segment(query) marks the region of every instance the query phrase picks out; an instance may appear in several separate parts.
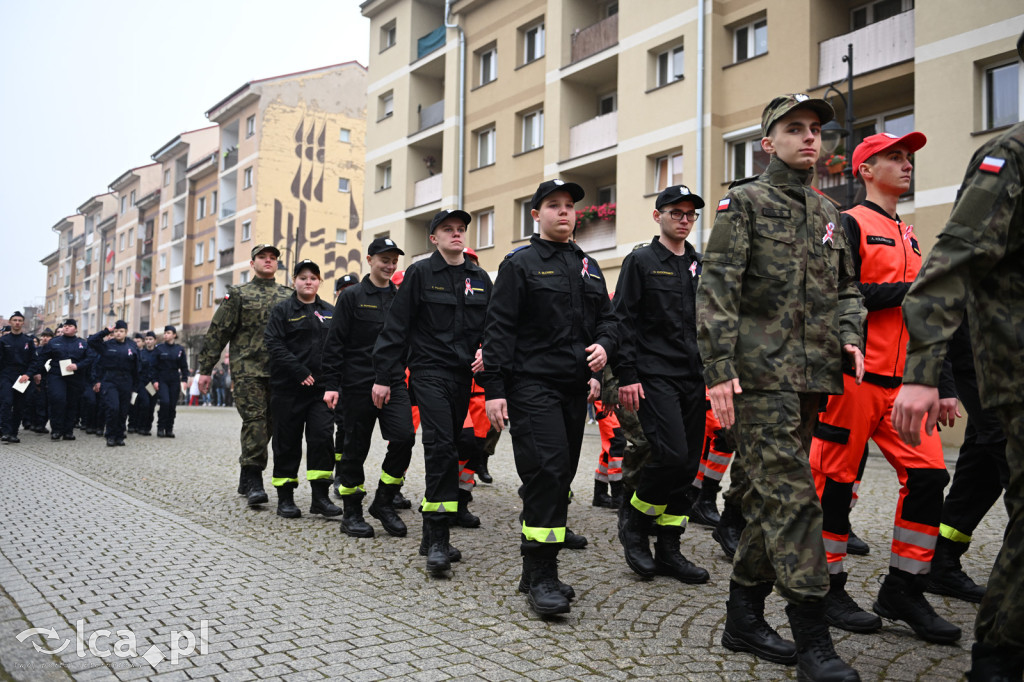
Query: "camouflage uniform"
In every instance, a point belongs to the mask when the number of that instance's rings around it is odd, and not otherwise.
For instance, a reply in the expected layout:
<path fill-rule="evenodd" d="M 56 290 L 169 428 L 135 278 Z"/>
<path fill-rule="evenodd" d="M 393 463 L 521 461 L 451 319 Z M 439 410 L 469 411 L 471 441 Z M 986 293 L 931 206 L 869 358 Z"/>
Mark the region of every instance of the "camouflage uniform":
<path fill-rule="evenodd" d="M 255 278 L 246 284 L 229 287 L 227 293 L 215 313 L 206 335 L 203 349 L 198 361 L 200 375 L 210 375 L 225 345 L 230 343 L 232 377 L 234 382 L 234 400 L 236 408 L 242 419 L 240 466 L 259 466 L 261 471 L 267 467 L 267 446 L 271 432 L 269 375 L 269 355 L 264 344 L 264 333 L 271 310 L 280 302 L 288 299 L 294 290 L 281 285 L 272 279 Z"/>
<path fill-rule="evenodd" d="M 1007 437 L 1006 457 L 1011 476 L 1004 496 L 1009 518 L 1004 540 L 979 609 L 976 624 L 975 666 L 980 676 L 979 658 L 1015 659 L 1017 680 L 1022 666 L 1020 652 L 1024 644 L 1024 410 L 1024 333 L 1021 326 L 1024 319 L 1024 193 L 1024 123 L 1020 123 L 981 147 L 972 158 L 951 215 L 904 301 L 903 313 L 910 335 L 903 383 L 937 386 L 948 342 L 967 311 L 982 406 L 997 412 Z"/>
<path fill-rule="evenodd" d="M 744 586 L 775 582 L 782 596 L 794 604 L 820 600 L 830 587 L 821 537 L 822 515 L 808 461 L 812 432 L 824 394 L 842 392 L 841 349 L 844 344 L 860 345 L 864 314 L 861 295 L 853 283 L 853 263 L 837 209 L 808 185 L 813 172 L 794 170 L 774 155 L 764 173 L 753 181 L 736 185 L 718 205 L 716 221 L 704 255 L 704 270 L 697 296 L 698 341 L 708 387 L 739 377 L 743 393 L 734 396 L 738 458 L 750 481 L 742 502 L 747 523 L 734 560 L 733 581 Z"/>
<path fill-rule="evenodd" d="M 622 479 L 624 483 L 624 499 L 628 499 L 635 493 L 640 474 L 650 454 L 650 447 L 641 427 L 637 413 L 623 409 L 618 402 L 619 381 L 613 373 L 610 366 L 606 366 L 603 372 L 601 400 L 605 406 L 614 405 L 613 411 L 618 419 L 623 435 L 627 441 L 622 460 Z"/>

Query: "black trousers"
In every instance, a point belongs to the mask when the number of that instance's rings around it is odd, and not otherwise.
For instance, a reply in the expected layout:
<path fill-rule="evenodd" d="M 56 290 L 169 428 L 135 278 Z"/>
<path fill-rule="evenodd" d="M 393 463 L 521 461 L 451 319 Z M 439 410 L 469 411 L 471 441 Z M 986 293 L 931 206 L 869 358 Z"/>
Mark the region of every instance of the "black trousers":
<path fill-rule="evenodd" d="M 339 494 L 344 495 L 364 492 L 364 465 L 369 451 L 375 425 L 379 422 L 381 435 L 388 443 L 380 480 L 386 484 L 402 484 L 411 459 L 414 435 L 409 394 L 404 382 L 391 387 L 390 401 L 378 410 L 373 403 L 369 386 L 353 389 L 345 389 L 343 393 L 343 410 L 345 417 L 345 441 L 339 468 L 340 481 Z"/>
<path fill-rule="evenodd" d="M 13 389 L 14 381 L 21 375 L 5 373 L 0 376 L 0 431 L 4 435 L 17 436 L 22 420 L 22 411 L 26 394 Z M 31 378 L 25 392 L 31 390 Z"/>
<path fill-rule="evenodd" d="M 425 488 L 421 511 L 425 519 L 443 520 L 457 511 L 459 483 L 459 463 L 456 440 L 460 432 L 468 410 L 471 385 L 471 375 L 462 376 L 435 374 L 425 375 L 414 373 L 410 377 L 410 388 L 414 402 L 418 406 L 421 419 L 425 469 Z"/>
<path fill-rule="evenodd" d="M 522 484 L 519 491 L 523 503 L 521 549 L 523 555 L 550 557 L 556 556 L 564 540 L 571 483 L 578 466 L 587 412 L 587 384 L 576 387 L 560 387 L 538 382 L 524 382 L 513 385 L 507 396 L 508 413 L 516 467 Z"/>
<path fill-rule="evenodd" d="M 139 392 L 135 402 L 136 416 L 135 426 L 139 433 L 150 432 L 152 428 L 157 402 L 157 393 L 151 396 L 144 385 Z"/>
<path fill-rule="evenodd" d="M 173 428 L 176 416 L 176 409 L 181 391 L 180 382 L 178 377 L 161 377 L 158 379 L 159 387 L 157 395 L 160 407 L 157 428 L 167 431 L 173 431 Z"/>
<path fill-rule="evenodd" d="M 124 439 L 126 434 L 126 421 L 131 404 L 132 383 L 128 380 L 104 380 L 101 385 L 101 401 L 105 418 L 105 429 L 104 434 L 107 438 Z"/>
<path fill-rule="evenodd" d="M 641 378 L 645 395 L 638 412 L 639 421 L 651 448 L 651 453 L 642 470 L 635 497 L 647 507 L 655 507 L 660 513 L 655 516 L 678 519 L 689 512 L 686 492 L 696 477 L 702 452 L 705 417 L 705 388 L 702 380 L 687 380 L 676 378 L 645 376 Z M 684 525 L 668 522 L 664 525 Z"/>
<path fill-rule="evenodd" d="M 324 389 L 305 386 L 305 390 L 292 392 L 272 391 L 270 401 L 273 430 L 272 446 L 273 458 L 272 484 L 276 487 L 298 484 L 298 473 L 302 457 L 302 439 L 305 432 L 307 456 L 307 479 L 329 481 L 333 475 L 333 413 L 323 401 Z"/>
<path fill-rule="evenodd" d="M 73 435 L 73 430 L 78 418 L 79 405 L 82 395 L 84 384 L 83 380 L 73 374 L 69 376 L 59 376 L 51 373 L 47 378 L 47 395 L 49 404 L 51 432 L 63 435 Z"/>

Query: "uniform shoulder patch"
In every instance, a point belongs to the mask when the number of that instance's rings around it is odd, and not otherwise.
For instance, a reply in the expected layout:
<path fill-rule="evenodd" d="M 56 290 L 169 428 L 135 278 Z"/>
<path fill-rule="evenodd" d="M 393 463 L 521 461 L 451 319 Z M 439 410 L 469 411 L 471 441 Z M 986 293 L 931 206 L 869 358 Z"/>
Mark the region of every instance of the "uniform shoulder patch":
<path fill-rule="evenodd" d="M 985 156 L 980 165 L 979 170 L 989 173 L 998 175 L 1002 170 L 1006 162 L 1003 158 L 991 156 Z"/>
<path fill-rule="evenodd" d="M 717 208 L 717 212 L 721 212 L 726 211 L 730 208 L 731 204 L 731 198 L 727 197 L 722 199 L 718 203 Z"/>
<path fill-rule="evenodd" d="M 636 251 L 641 249 L 650 245 L 650 243 L 648 242 L 642 242 L 635 245 L 634 246 L 631 250 L 632 251 Z"/>
<path fill-rule="evenodd" d="M 506 253 L 505 259 L 509 259 L 517 253 L 523 250 L 531 247 L 531 244 L 524 244 L 514 249 L 507 254 Z"/>

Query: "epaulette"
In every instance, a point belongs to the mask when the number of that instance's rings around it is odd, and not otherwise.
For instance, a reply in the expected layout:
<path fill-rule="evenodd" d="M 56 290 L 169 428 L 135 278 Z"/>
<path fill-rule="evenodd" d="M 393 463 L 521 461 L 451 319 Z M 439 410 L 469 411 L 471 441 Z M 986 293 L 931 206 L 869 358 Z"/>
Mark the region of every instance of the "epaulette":
<path fill-rule="evenodd" d="M 650 242 L 642 242 L 635 245 L 634 246 L 631 250 L 632 251 L 636 251 L 640 249 L 650 245 Z"/>
<path fill-rule="evenodd" d="M 746 184 L 755 180 L 759 177 L 759 175 L 755 175 L 744 178 L 738 179 L 730 183 L 729 188 L 730 189 L 737 187 L 741 185 Z"/>
<path fill-rule="evenodd" d="M 530 248 L 531 244 L 528 243 L 515 248 L 504 257 L 504 259 L 508 259 L 520 251 L 524 249 Z"/>

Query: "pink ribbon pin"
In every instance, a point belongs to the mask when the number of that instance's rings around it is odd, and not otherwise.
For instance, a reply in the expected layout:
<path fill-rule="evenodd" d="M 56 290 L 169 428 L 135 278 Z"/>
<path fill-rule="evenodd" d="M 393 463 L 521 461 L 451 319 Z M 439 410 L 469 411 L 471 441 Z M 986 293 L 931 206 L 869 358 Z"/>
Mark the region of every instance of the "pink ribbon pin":
<path fill-rule="evenodd" d="M 833 234 L 835 226 L 831 221 L 826 226 L 826 233 L 822 239 L 822 243 L 823 245 L 826 241 L 834 243 L 833 238 Z"/>
<path fill-rule="evenodd" d="M 471 282 L 470 278 L 466 278 L 465 283 L 465 295 L 474 295 L 473 288 L 472 290 Z"/>
<path fill-rule="evenodd" d="M 696 277 L 697 264 L 694 260 L 689 267 L 689 271 L 690 271 L 692 277 Z"/>
<path fill-rule="evenodd" d="M 587 257 L 582 258 L 582 266 L 581 277 L 590 277 L 589 268 L 589 262 Z"/>

